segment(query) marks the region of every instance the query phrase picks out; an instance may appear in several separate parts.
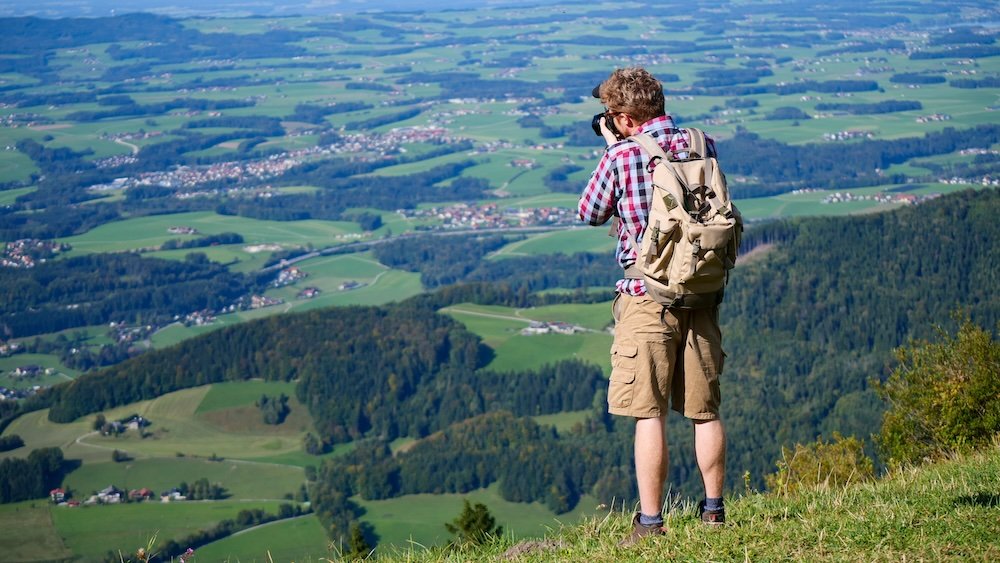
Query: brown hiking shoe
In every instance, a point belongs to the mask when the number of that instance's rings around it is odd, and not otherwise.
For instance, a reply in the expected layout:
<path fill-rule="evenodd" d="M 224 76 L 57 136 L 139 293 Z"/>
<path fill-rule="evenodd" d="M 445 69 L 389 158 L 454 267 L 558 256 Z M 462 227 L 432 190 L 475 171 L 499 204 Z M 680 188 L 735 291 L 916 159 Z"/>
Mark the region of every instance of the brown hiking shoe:
<path fill-rule="evenodd" d="M 665 532 L 662 526 L 646 526 L 639 523 L 640 514 L 636 513 L 633 519 L 633 530 L 631 534 L 619 542 L 620 547 L 631 547 L 644 538 L 650 536 L 657 536 L 664 535 Z"/>
<path fill-rule="evenodd" d="M 707 510 L 705 507 L 705 502 L 701 501 L 699 504 L 699 508 L 701 513 L 701 519 L 703 523 L 710 526 L 717 527 L 725 525 L 725 509 L 724 507 L 717 510 Z"/>

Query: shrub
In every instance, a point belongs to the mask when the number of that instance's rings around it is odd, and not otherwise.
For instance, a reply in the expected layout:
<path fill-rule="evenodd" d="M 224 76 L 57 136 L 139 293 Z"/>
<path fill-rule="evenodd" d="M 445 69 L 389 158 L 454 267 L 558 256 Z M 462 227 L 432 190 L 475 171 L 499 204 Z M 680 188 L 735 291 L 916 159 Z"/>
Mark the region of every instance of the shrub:
<path fill-rule="evenodd" d="M 891 463 L 908 463 L 950 452 L 987 445 L 1000 429 L 1000 347 L 992 335 L 965 318 L 954 337 L 939 327 L 938 342 L 916 342 L 896 350 L 898 366 L 884 383 L 875 382 L 875 390 L 889 404 L 878 440 L 882 456 Z"/>
<path fill-rule="evenodd" d="M 864 442 L 852 436 L 846 438 L 835 432 L 831 442 L 825 442 L 821 436 L 815 443 L 805 445 L 797 443 L 793 449 L 782 447 L 782 458 L 777 463 L 777 472 L 765 477 L 768 489 L 780 494 L 792 493 L 802 488 L 821 486 L 830 487 L 842 487 L 855 483 L 873 479 L 874 475 L 873 461 L 864 454 Z"/>

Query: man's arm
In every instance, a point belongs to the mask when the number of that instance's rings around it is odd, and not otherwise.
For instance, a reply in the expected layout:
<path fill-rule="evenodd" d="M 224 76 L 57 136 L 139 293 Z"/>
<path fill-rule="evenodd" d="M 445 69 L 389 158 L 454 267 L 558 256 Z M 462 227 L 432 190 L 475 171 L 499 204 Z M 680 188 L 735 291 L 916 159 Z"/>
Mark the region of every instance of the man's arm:
<path fill-rule="evenodd" d="M 579 201 L 578 210 L 581 220 L 595 226 L 605 224 L 615 213 L 616 201 L 614 195 L 614 189 L 617 184 L 617 177 L 613 161 L 609 152 L 605 152 L 582 194 Z"/>

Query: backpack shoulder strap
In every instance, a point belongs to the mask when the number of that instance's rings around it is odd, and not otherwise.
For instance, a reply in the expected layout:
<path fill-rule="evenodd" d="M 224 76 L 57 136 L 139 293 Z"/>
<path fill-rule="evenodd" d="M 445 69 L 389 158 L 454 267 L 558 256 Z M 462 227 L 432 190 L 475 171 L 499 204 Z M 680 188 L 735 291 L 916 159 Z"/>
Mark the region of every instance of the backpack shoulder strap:
<path fill-rule="evenodd" d="M 653 159 L 658 158 L 664 161 L 669 161 L 669 157 L 666 153 L 650 134 L 646 133 L 642 133 L 628 138 L 638 143 Z"/>
<path fill-rule="evenodd" d="M 708 158 L 708 147 L 704 132 L 696 128 L 684 128 L 683 130 L 687 136 L 689 147 L 689 158 Z"/>

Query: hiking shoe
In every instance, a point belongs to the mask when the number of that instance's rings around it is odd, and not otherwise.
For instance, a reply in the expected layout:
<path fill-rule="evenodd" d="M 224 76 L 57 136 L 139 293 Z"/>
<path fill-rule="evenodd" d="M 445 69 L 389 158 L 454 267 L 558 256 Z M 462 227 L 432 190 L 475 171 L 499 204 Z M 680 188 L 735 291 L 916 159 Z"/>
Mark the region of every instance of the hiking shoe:
<path fill-rule="evenodd" d="M 660 536 L 666 534 L 662 526 L 647 526 L 640 524 L 639 518 L 640 514 L 636 513 L 633 519 L 633 530 L 631 534 L 619 542 L 620 547 L 631 547 L 644 538 L 650 536 Z"/>
<path fill-rule="evenodd" d="M 701 501 L 699 504 L 699 508 L 701 515 L 701 519 L 704 524 L 715 527 L 722 526 L 725 524 L 725 507 L 715 510 L 707 510 L 705 507 L 705 501 Z"/>

